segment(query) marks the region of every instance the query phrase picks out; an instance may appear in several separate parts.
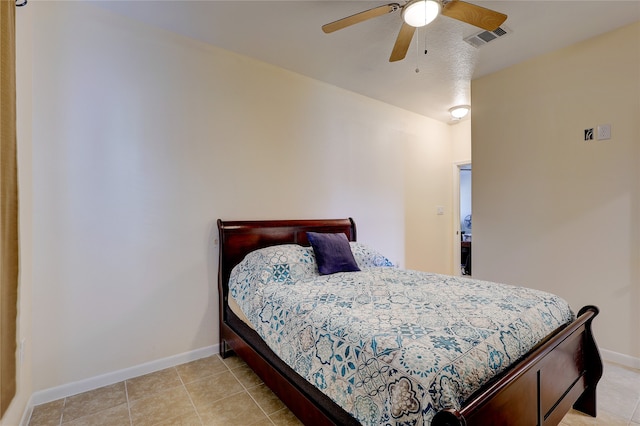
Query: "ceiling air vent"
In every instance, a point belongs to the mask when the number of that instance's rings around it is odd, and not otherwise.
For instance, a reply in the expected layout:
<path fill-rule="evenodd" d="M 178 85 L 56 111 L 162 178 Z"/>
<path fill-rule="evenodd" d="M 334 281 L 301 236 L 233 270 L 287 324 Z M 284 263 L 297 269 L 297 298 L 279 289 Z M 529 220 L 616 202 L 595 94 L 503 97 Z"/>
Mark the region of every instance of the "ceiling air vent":
<path fill-rule="evenodd" d="M 483 31 L 464 38 L 464 41 L 468 43 L 477 48 L 479 48 L 496 39 L 503 37 L 513 32 L 506 26 L 502 26 L 493 31 Z"/>

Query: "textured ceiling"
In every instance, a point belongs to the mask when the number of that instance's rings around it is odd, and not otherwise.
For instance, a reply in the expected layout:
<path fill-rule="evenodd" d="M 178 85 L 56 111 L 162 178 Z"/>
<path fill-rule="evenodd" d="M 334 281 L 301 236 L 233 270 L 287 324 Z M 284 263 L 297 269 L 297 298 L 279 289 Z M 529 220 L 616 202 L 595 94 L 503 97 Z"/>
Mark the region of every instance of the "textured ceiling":
<path fill-rule="evenodd" d="M 514 32 L 477 49 L 464 42 L 463 38 L 481 30 L 442 15 L 426 28 L 417 31 L 405 60 L 389 64 L 388 59 L 401 23 L 401 14 L 397 12 L 372 19 L 330 34 L 320 31 L 323 24 L 389 2 L 381 1 L 189 1 L 185 0 L 139 1 L 116 0 L 94 3 L 113 12 L 221 47 L 361 94 L 444 122 L 451 122 L 447 110 L 457 104 L 472 104 L 470 97 L 470 80 L 475 78 L 628 24 L 640 20 L 640 0 L 573 1 L 469 1 L 509 15 L 504 25 Z"/>

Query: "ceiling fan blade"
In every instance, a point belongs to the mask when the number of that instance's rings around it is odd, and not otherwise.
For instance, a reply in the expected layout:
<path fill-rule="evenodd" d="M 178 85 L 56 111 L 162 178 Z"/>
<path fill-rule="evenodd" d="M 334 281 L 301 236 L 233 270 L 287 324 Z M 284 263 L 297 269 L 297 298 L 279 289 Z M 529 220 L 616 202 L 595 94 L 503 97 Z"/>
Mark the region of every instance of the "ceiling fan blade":
<path fill-rule="evenodd" d="M 375 17 L 381 16 L 385 14 L 393 12 L 400 9 L 400 5 L 396 3 L 392 3 L 380 6 L 361 12 L 355 14 L 330 23 L 323 25 L 322 30 L 326 33 L 330 33 Z"/>
<path fill-rule="evenodd" d="M 404 21 L 399 33 L 392 51 L 389 61 L 393 62 L 401 60 L 405 58 L 407 52 L 413 37 L 416 28 L 407 24 Z"/>
<path fill-rule="evenodd" d="M 453 0 L 444 5 L 441 13 L 446 16 L 465 22 L 488 31 L 496 30 L 507 18 L 505 14 L 498 12 L 460 0 Z"/>

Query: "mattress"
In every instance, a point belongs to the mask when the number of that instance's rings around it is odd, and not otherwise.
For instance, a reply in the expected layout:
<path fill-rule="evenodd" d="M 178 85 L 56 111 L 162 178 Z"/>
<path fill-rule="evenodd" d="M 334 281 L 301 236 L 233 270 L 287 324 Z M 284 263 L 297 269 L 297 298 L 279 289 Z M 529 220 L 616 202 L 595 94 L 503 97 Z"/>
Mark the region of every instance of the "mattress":
<path fill-rule="evenodd" d="M 428 425 L 436 412 L 444 408 L 458 409 L 469 396 L 520 358 L 556 329 L 573 320 L 575 316 L 567 303 L 557 296 L 537 290 L 465 278 L 399 269 L 377 252 L 359 243 L 350 243 L 361 271 L 320 276 L 312 249 L 296 245 L 273 246 L 250 253 L 232 272 L 229 283 L 230 293 L 248 322 L 275 353 L 297 372 L 365 425 L 396 424 Z"/>
<path fill-rule="evenodd" d="M 238 303 L 233 296 L 229 295 L 228 300 L 228 306 L 231 311 L 244 323 L 251 328 L 255 330 L 250 321 L 244 313 Z"/>

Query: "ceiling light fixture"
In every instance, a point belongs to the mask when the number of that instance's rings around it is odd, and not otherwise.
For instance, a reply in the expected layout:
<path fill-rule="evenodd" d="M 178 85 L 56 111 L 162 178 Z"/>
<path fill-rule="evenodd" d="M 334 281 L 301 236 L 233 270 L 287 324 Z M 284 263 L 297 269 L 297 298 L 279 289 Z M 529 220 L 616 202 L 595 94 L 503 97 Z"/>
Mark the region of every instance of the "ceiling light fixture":
<path fill-rule="evenodd" d="M 403 9 L 402 15 L 405 22 L 409 25 L 415 27 L 422 27 L 427 25 L 433 21 L 439 14 L 441 9 L 441 6 L 439 2 L 434 0 L 411 0 Z"/>
<path fill-rule="evenodd" d="M 453 107 L 449 109 L 449 111 L 451 115 L 454 120 L 460 120 L 466 116 L 470 111 L 470 106 L 468 105 L 459 105 Z"/>

